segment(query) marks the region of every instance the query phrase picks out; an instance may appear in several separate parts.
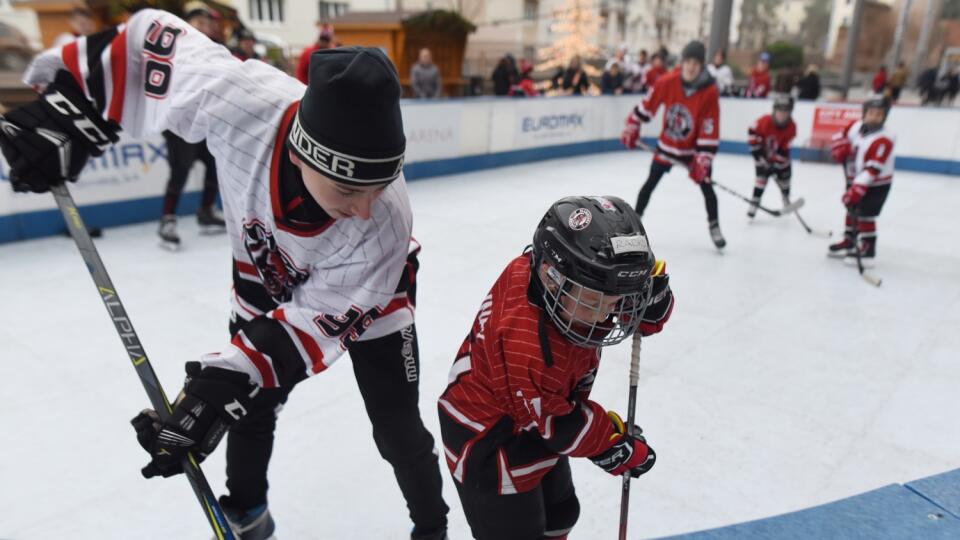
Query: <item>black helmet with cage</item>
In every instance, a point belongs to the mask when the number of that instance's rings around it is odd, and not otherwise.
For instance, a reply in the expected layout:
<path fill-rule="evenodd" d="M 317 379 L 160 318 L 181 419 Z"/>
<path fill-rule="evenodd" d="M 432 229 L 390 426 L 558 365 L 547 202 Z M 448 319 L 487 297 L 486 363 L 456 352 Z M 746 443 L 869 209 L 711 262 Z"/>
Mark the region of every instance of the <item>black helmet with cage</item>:
<path fill-rule="evenodd" d="M 889 115 L 891 107 L 891 100 L 888 96 L 878 94 L 872 96 L 862 103 L 862 113 L 864 120 L 861 125 L 861 131 L 864 134 L 879 130 L 884 124 Z M 866 121 L 867 111 L 871 109 L 880 109 L 883 113 L 883 119 L 879 122 L 869 123 Z"/>
<path fill-rule="evenodd" d="M 552 321 L 563 335 L 577 345 L 599 347 L 619 343 L 635 332 L 649 297 L 652 271 L 656 262 L 639 216 L 630 205 L 616 197 L 564 197 L 552 205 L 535 230 L 533 246 L 533 271 L 541 279 L 544 307 Z"/>
<path fill-rule="evenodd" d="M 780 95 L 775 98 L 773 102 L 773 116 L 774 122 L 778 127 L 782 127 L 788 124 L 794 107 L 794 101 L 792 97 L 788 95 Z M 776 112 L 779 111 L 786 111 L 786 120 L 782 122 L 778 122 Z"/>

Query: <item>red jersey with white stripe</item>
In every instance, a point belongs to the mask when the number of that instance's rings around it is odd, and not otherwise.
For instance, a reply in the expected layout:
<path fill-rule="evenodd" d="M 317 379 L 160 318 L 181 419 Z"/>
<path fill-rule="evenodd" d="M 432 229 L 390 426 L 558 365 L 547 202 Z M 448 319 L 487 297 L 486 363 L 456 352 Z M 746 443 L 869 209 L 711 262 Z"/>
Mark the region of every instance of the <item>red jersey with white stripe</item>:
<path fill-rule="evenodd" d="M 838 136 L 846 138 L 850 141 L 852 149 L 852 158 L 846 162 L 845 171 L 848 180 L 869 187 L 885 185 L 892 183 L 895 160 L 894 150 L 895 142 L 895 136 L 884 127 L 866 134 L 861 133 L 862 121 L 858 120 L 848 125 Z"/>
<path fill-rule="evenodd" d="M 696 153 L 703 152 L 715 153 L 718 147 L 720 126 L 719 95 L 715 84 L 711 81 L 705 85 L 693 90 L 684 87 L 679 70 L 675 70 L 660 77 L 642 102 L 635 108 L 638 115 L 645 123 L 653 119 L 661 105 L 665 109 L 662 128 L 657 147 L 658 152 L 676 160 L 687 160 Z"/>
<path fill-rule="evenodd" d="M 748 129 L 748 143 L 752 151 L 760 151 L 763 157 L 768 158 L 778 155 L 789 159 L 791 141 L 796 137 L 796 126 L 792 118 L 784 127 L 779 127 L 774 121 L 772 114 L 766 114 L 754 122 Z"/>
<path fill-rule="evenodd" d="M 105 116 L 136 137 L 169 130 L 189 142 L 205 141 L 216 162 L 220 189 L 235 267 L 234 316 L 248 322 L 218 354 L 204 356 L 202 363 L 248 373 L 254 382 L 265 387 L 287 386 L 327 368 L 355 341 L 384 336 L 413 323 L 413 307 L 397 286 L 408 279 L 407 255 L 411 247 L 412 216 L 403 177 L 390 184 L 372 207 L 370 220 L 330 218 L 307 196 L 297 169 L 291 165 L 283 142 L 306 86 L 262 61 L 241 61 L 179 18 L 163 11 L 141 10 L 125 24 L 44 52 L 33 62 L 25 77 L 27 83 L 39 87 L 53 80 L 57 70 L 68 69 L 85 94 Z"/>
<path fill-rule="evenodd" d="M 540 480 L 557 462 L 560 455 L 587 457 L 596 455 L 609 448 L 614 428 L 603 407 L 588 398 L 599 363 L 599 349 L 575 346 L 558 332 L 541 306 L 540 284 L 531 274 L 531 254 L 523 254 L 509 264 L 484 300 L 470 332 L 463 344 L 452 367 L 448 387 L 439 400 L 441 427 L 447 462 L 456 481 L 503 494 L 527 491 L 537 486 Z"/>

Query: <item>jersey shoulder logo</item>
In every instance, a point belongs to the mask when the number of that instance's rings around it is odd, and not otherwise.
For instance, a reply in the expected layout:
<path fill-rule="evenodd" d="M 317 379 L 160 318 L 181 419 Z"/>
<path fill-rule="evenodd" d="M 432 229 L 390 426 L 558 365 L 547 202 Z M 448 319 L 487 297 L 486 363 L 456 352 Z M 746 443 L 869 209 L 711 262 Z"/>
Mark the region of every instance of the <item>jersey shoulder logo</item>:
<path fill-rule="evenodd" d="M 665 130 L 668 137 L 674 140 L 684 140 L 691 134 L 693 127 L 693 120 L 692 115 L 687 107 L 680 103 L 672 105 L 666 110 L 665 117 Z"/>
<path fill-rule="evenodd" d="M 279 248 L 273 235 L 258 219 L 244 224 L 244 245 L 251 260 L 256 267 L 265 288 L 272 298 L 279 303 L 288 302 L 292 297 L 292 293 L 295 288 L 307 280 L 309 274 L 304 270 L 298 268 L 284 251 Z"/>

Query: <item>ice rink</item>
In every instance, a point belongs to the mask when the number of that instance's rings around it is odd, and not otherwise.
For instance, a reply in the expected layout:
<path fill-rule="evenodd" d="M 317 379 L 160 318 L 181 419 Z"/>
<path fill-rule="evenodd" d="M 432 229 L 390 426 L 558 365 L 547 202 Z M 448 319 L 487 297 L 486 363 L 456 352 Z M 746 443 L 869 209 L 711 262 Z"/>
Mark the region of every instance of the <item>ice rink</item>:
<path fill-rule="evenodd" d="M 729 245 L 721 255 L 710 244 L 701 194 L 682 171 L 674 170 L 656 190 L 644 220 L 656 255 L 666 260 L 678 304 L 664 332 L 644 341 L 637 416 L 659 458 L 655 470 L 633 483 L 630 538 L 652 537 L 707 528 L 795 510 L 960 466 L 960 243 L 957 236 L 960 178 L 899 172 L 878 224 L 878 273 L 885 283 L 875 290 L 841 262 L 824 257 L 828 241 L 808 236 L 793 217 L 746 219 L 746 204 L 718 190 L 722 226 Z M 0 246 L 2 373 L 0 377 L 0 539 L 209 539 L 208 527 L 185 478 L 143 480 L 138 470 L 147 460 L 127 421 L 148 403 L 71 240 L 60 237 Z M 553 199 L 572 194 L 619 195 L 632 203 L 649 167 L 650 153 L 615 152 L 410 182 L 415 235 L 424 246 L 418 283 L 418 325 L 421 353 L 421 409 L 428 427 L 437 436 L 436 399 L 446 384 L 449 367 L 484 295 L 507 262 L 529 243 L 536 223 Z M 299 386 L 281 416 L 271 474 L 270 501 L 279 539 L 406 539 L 411 525 L 391 470 L 376 452 L 347 357 L 338 365 Z M 180 220 L 185 249 L 175 254 L 158 249 L 154 222 L 110 230 L 97 242 L 119 293 L 169 395 L 182 384 L 183 363 L 227 343 L 229 254 L 225 236 L 200 237 L 192 217 Z M 571 539 L 616 538 L 621 484 L 583 458 L 572 463 L 582 511 Z M 808 200 L 801 213 L 810 225 L 840 233 L 842 180 L 837 166 L 795 163 L 794 193 Z M 629 344 L 606 350 L 592 398 L 611 409 L 626 410 Z M 745 194 L 752 190 L 753 168 L 749 156 L 719 155 L 714 177 Z M 453 485 L 442 463 L 453 540 L 470 538 Z M 203 464 L 214 490 L 223 492 L 223 449 Z M 779 208 L 780 195 L 771 181 L 763 202 Z"/>

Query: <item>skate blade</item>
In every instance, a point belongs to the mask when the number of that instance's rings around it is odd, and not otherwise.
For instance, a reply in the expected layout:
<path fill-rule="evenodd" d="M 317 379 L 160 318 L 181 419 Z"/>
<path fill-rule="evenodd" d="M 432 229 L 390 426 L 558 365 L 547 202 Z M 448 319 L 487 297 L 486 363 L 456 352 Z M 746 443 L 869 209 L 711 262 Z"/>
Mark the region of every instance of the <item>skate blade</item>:
<path fill-rule="evenodd" d="M 847 252 L 828 252 L 827 255 L 828 258 L 836 259 L 841 260 L 845 260 L 847 256 Z"/>
<path fill-rule="evenodd" d="M 178 252 L 181 248 L 181 244 L 161 240 L 158 245 L 163 249 L 172 252 Z"/>

